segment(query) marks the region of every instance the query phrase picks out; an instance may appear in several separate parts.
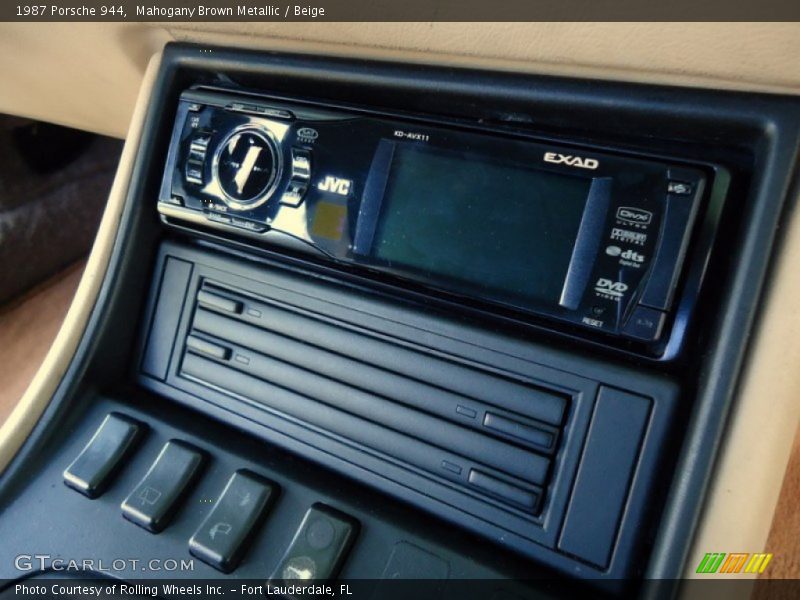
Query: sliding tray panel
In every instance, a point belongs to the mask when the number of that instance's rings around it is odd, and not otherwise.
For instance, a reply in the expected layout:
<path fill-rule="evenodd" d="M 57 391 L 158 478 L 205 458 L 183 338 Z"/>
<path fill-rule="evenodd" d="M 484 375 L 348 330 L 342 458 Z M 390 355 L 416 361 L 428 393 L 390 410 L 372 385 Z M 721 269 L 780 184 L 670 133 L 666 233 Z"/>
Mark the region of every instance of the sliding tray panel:
<path fill-rule="evenodd" d="M 149 388 L 236 423 L 277 444 L 398 497 L 525 555 L 543 558 L 553 566 L 586 572 L 587 576 L 619 576 L 631 567 L 631 552 L 637 537 L 633 528 L 644 514 L 656 464 L 654 454 L 663 442 L 675 390 L 663 381 L 629 377 L 613 368 L 600 372 L 570 372 L 534 359 L 533 345 L 470 327 L 424 308 L 405 305 L 272 262 L 236 263 L 223 256 L 168 243 L 163 246 L 140 355 L 138 379 Z"/>

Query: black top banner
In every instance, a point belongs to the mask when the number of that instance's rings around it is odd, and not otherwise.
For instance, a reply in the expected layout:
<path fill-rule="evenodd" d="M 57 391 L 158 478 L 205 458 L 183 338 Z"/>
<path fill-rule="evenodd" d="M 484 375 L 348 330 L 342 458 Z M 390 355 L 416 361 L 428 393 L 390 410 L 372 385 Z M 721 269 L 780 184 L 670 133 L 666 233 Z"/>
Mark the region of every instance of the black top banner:
<path fill-rule="evenodd" d="M 634 21 L 693 22 L 720 21 L 800 21 L 800 2 L 796 0 L 664 0 L 504 0 L 492 2 L 487 0 L 314 0 L 302 3 L 271 2 L 260 0 L 158 0 L 63 1 L 43 3 L 10 0 L 0 4 L 0 21 L 51 22 L 89 21 L 128 22 L 214 22 L 259 21 L 421 22 L 438 21 L 444 22 L 597 21 L 615 22 Z"/>

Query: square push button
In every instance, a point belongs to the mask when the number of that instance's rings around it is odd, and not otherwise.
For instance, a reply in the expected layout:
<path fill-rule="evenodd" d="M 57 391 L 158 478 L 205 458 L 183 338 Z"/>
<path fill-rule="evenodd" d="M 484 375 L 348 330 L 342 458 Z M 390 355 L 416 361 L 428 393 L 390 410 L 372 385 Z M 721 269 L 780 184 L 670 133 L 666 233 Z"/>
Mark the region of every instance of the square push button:
<path fill-rule="evenodd" d="M 281 198 L 281 203 L 291 207 L 296 207 L 300 206 L 307 191 L 307 185 L 305 182 L 292 179 L 289 183 Z"/>
<path fill-rule="evenodd" d="M 192 554 L 220 571 L 228 573 L 235 569 L 244 553 L 248 542 L 252 537 L 271 503 L 277 494 L 277 487 L 254 473 L 244 470 L 240 470 L 233 474 L 212 510 L 189 541 L 189 549 Z"/>
<path fill-rule="evenodd" d="M 629 318 L 623 329 L 623 334 L 628 337 L 648 342 L 658 340 L 661 336 L 666 318 L 666 314 L 662 311 L 643 306 L 637 306 Z"/>
<path fill-rule="evenodd" d="M 290 583 L 300 580 L 328 580 L 333 578 L 339 570 L 357 534 L 358 521 L 323 504 L 315 504 L 307 512 L 288 549 L 270 580 L 271 585 L 280 585 L 285 582 Z"/>
<path fill-rule="evenodd" d="M 96 498 L 104 492 L 124 458 L 129 454 L 144 427 L 141 423 L 117 413 L 108 414 L 98 429 L 79 455 L 67 468 L 63 474 L 65 484 L 90 498 Z"/>
<path fill-rule="evenodd" d="M 182 441 L 171 440 L 162 449 L 155 462 L 138 485 L 122 504 L 123 516 L 151 532 L 158 532 L 164 529 L 177 508 L 177 503 L 186 492 L 198 473 L 203 461 L 202 451 Z"/>

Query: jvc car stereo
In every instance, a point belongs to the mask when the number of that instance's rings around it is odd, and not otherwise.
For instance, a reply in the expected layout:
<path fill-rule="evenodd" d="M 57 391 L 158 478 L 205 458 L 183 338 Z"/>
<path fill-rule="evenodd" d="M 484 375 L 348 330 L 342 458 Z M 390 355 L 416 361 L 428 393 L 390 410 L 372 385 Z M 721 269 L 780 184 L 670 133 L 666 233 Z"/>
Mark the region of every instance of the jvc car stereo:
<path fill-rule="evenodd" d="M 364 274 L 429 292 L 432 296 L 517 316 L 572 332 L 590 332 L 663 352 L 669 335 L 686 251 L 712 169 L 631 157 L 624 154 L 542 142 L 523 135 L 294 102 L 204 88 L 185 90 L 180 101 L 158 205 L 164 221 L 177 225 L 180 220 L 227 232 L 252 245 L 289 244 Z"/>

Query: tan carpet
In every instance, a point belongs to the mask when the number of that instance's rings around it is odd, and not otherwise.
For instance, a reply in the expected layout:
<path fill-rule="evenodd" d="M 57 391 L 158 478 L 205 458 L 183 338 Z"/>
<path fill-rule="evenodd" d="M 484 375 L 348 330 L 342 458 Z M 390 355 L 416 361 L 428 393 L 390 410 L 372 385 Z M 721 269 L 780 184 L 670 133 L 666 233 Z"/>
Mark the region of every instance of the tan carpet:
<path fill-rule="evenodd" d="M 26 389 L 47 353 L 62 323 L 78 285 L 85 263 L 82 261 L 71 266 L 19 298 L 0 308 L 0 422 L 4 421 Z"/>
<path fill-rule="evenodd" d="M 787 469 L 777 507 L 773 517 L 772 527 L 764 552 L 774 553 L 774 558 L 760 577 L 774 579 L 800 579 L 800 429 L 795 438 L 791 457 Z"/>

